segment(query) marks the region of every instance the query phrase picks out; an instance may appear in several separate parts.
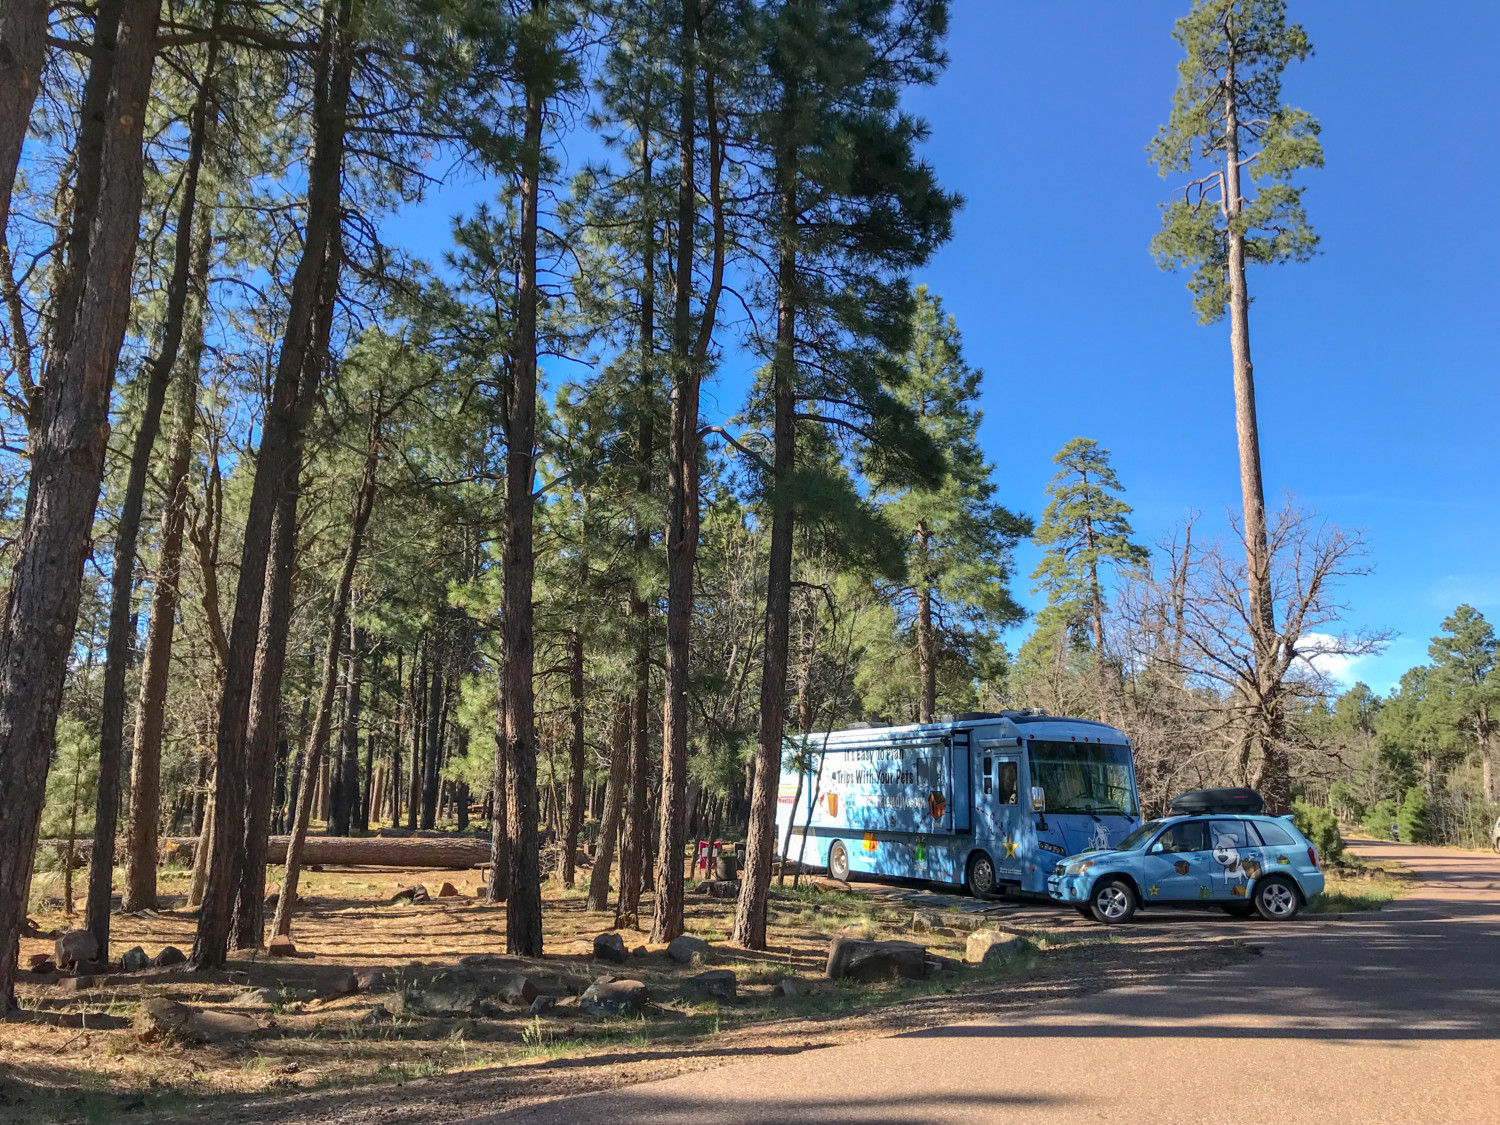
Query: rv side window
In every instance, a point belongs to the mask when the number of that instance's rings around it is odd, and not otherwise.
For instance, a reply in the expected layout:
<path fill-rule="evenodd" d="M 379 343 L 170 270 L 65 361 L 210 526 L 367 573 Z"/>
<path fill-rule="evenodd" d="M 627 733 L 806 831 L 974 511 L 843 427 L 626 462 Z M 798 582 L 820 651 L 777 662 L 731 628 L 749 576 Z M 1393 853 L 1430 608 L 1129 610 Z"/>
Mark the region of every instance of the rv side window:
<path fill-rule="evenodd" d="M 987 796 L 993 792 L 992 765 L 992 758 L 986 755 L 983 760 L 983 791 Z"/>
<path fill-rule="evenodd" d="M 1018 763 L 1013 760 L 1002 760 L 997 764 L 996 775 L 997 803 L 1004 805 L 1013 805 L 1017 803 L 1018 797 Z"/>

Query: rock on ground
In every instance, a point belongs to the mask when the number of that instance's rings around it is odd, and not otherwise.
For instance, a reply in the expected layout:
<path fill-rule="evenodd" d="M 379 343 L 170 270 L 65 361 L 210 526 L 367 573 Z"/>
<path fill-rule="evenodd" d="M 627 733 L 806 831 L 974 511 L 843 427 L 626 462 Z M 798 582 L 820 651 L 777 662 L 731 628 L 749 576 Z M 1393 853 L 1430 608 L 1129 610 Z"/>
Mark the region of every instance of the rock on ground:
<path fill-rule="evenodd" d="M 152 965 L 158 967 L 168 967 L 186 963 L 187 958 L 185 954 L 175 946 L 166 946 L 152 960 Z"/>
<path fill-rule="evenodd" d="M 251 1017 L 234 1013 L 206 1011 L 164 998 L 151 998 L 141 1004 L 134 1021 L 134 1028 L 146 1039 L 157 1039 L 169 1037 L 192 1042 L 218 1042 L 250 1035 L 259 1030 L 259 1024 Z"/>
<path fill-rule="evenodd" d="M 597 979 L 580 997 L 579 1005 L 582 1010 L 591 1014 L 604 1016 L 623 1015 L 642 1015 L 649 998 L 649 991 L 643 982 L 628 979 L 618 980 L 608 976 Z"/>
<path fill-rule="evenodd" d="M 530 1006 L 542 992 L 532 979 L 523 974 L 517 974 L 508 981 L 502 991 L 502 995 L 508 1004 Z"/>
<path fill-rule="evenodd" d="M 706 958 L 710 951 L 709 943 L 703 939 L 692 935 L 685 934 L 672 939 L 667 948 L 668 957 L 675 962 L 682 964 L 693 964 Z"/>
<path fill-rule="evenodd" d="M 353 975 L 354 982 L 357 990 L 367 992 L 384 991 L 388 986 L 388 978 L 384 969 L 376 967 L 367 967 L 356 970 Z"/>
<path fill-rule="evenodd" d="M 907 979 L 925 980 L 928 975 L 928 961 L 925 947 L 914 943 L 901 941 L 873 941 L 840 937 L 831 940 L 825 974 L 828 979 L 848 978 L 864 982 L 900 977 Z"/>
<path fill-rule="evenodd" d="M 121 955 L 121 968 L 123 972 L 136 972 L 149 966 L 151 960 L 142 947 L 136 945 Z"/>
<path fill-rule="evenodd" d="M 474 1016 L 480 1014 L 483 997 L 475 980 L 466 974 L 444 970 L 425 983 L 411 987 L 401 998 L 400 1010 L 403 1014 L 412 1013 L 436 1016 Z"/>
<path fill-rule="evenodd" d="M 97 958 L 99 952 L 97 940 L 92 932 L 87 930 L 70 930 L 57 937 L 54 948 L 54 960 L 58 966 L 66 968 L 81 962 L 91 962 Z"/>
<path fill-rule="evenodd" d="M 593 940 L 593 956 L 599 960 L 623 965 L 627 959 L 627 951 L 622 937 L 616 932 L 608 932 L 596 936 Z"/>
<path fill-rule="evenodd" d="M 683 994 L 685 998 L 698 1001 L 711 1000 L 727 1003 L 737 1002 L 737 976 L 731 969 L 716 969 L 707 971 L 682 981 Z"/>
<path fill-rule="evenodd" d="M 968 936 L 966 946 L 966 960 L 973 964 L 997 964 L 1007 961 L 1030 948 L 1030 942 L 1019 934 L 994 930 L 978 930 Z"/>

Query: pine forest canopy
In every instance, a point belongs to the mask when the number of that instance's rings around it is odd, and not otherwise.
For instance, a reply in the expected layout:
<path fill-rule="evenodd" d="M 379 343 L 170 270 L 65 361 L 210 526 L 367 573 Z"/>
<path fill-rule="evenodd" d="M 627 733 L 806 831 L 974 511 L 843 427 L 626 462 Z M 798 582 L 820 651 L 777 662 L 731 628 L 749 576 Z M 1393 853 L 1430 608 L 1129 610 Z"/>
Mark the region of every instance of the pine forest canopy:
<path fill-rule="evenodd" d="M 542 953 L 541 880 L 573 884 L 579 842 L 594 843 L 588 902 L 669 938 L 682 932 L 682 853 L 692 831 L 743 833 L 748 849 L 734 936 L 763 945 L 783 738 L 862 720 L 925 721 L 942 711 L 1033 705 L 1108 719 L 1133 735 L 1148 809 L 1183 789 L 1248 778 L 1279 754 L 1296 792 L 1370 815 L 1420 789 L 1422 833 L 1467 840 L 1492 793 L 1494 634 L 1465 606 L 1389 700 L 1337 689 L 1318 659 L 1374 651 L 1383 637 L 1338 632 L 1340 580 L 1365 572 L 1363 540 L 1291 506 L 1262 519 L 1263 548 L 1244 559 L 1190 519 L 1164 544 L 1136 543 L 1124 487 L 1096 439 L 1069 441 L 1046 497 L 1026 497 L 980 443 L 982 377 L 940 297 L 918 282 L 962 203 L 922 155 L 928 127 L 902 104 L 946 66 L 944 0 L 609 0 L 303 1 L 105 0 L 89 9 L 13 0 L 0 16 L 0 323 L 6 365 L 0 551 L 9 601 L 0 657 L 0 1010 L 8 1001 L 38 836 L 93 837 L 86 921 L 107 949 L 117 863 L 130 910 L 158 903 L 156 852 L 162 834 L 199 834 L 197 966 L 292 929 L 303 840 L 392 826 L 490 833 L 489 898 L 506 902 L 506 949 Z M 1223 315 L 1237 239 L 1247 261 L 1296 260 L 1314 249 L 1291 173 L 1321 161 L 1315 121 L 1279 104 L 1279 68 L 1311 50 L 1271 0 L 1200 0 L 1178 26 L 1183 82 L 1152 158 L 1173 174 L 1224 155 L 1226 96 L 1236 99 L 1243 154 L 1167 206 L 1157 257 L 1188 269 L 1201 315 Z M 384 237 L 390 217 L 451 175 L 481 175 L 496 191 L 412 257 Z M 1034 577 L 1049 602 L 1014 653 L 1006 638 L 1027 616 L 1013 592 L 1016 547 L 1030 539 L 1044 553 Z M 705 419 L 700 392 L 737 364 L 749 367 L 750 391 L 728 419 Z M 283 872 L 267 876 L 267 836 L 290 836 Z M 582 130 L 600 158 L 572 169 L 567 145 Z M 1261 187 L 1252 201 L 1231 185 L 1241 165 Z M 275 917 L 263 916 L 267 879 L 283 883 Z M 1016 390 L 991 372 L 991 397 Z"/>

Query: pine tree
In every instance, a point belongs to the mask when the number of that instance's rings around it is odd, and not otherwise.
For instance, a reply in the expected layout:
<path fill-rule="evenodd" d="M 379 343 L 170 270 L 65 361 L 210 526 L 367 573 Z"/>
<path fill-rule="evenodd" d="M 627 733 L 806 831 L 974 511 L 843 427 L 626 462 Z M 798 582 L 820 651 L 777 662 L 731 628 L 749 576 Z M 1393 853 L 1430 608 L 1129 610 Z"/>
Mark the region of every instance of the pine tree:
<path fill-rule="evenodd" d="M 1145 547 L 1131 542 L 1130 507 L 1119 497 L 1123 490 L 1111 466 L 1109 452 L 1092 439 L 1078 437 L 1066 444 L 1052 459 L 1062 468 L 1046 488 L 1050 499 L 1033 538 L 1046 551 L 1033 575 L 1048 598 L 1044 626 L 1067 629 L 1086 621 L 1091 630 L 1097 707 L 1101 721 L 1107 721 L 1107 689 L 1104 621 L 1106 601 L 1100 576 L 1101 565 L 1132 566 L 1143 564 L 1149 556 Z"/>
<path fill-rule="evenodd" d="M 906 559 L 910 583 L 898 590 L 915 604 L 911 617 L 916 638 L 918 722 L 932 722 L 937 705 L 938 667 L 945 653 L 968 650 L 972 634 L 992 638 L 997 631 L 1024 618 L 1024 611 L 1011 596 L 1009 582 L 1014 570 L 1012 552 L 1019 539 L 1033 532 L 1032 522 L 995 502 L 994 466 L 985 461 L 978 442 L 980 373 L 965 363 L 957 323 L 943 311 L 941 300 L 920 285 L 916 290 L 911 343 L 902 360 L 907 378 L 891 390 L 896 399 L 914 411 L 919 424 L 947 459 L 947 475 L 938 487 L 913 486 L 882 498 L 885 515 L 911 537 Z"/>
<path fill-rule="evenodd" d="M 1446 693 L 1443 709 L 1449 722 L 1472 737 L 1481 765 L 1483 798 L 1488 804 L 1495 800 L 1492 758 L 1492 744 L 1500 703 L 1500 675 L 1497 671 L 1497 643 L 1493 628 L 1477 610 L 1464 603 L 1442 622 L 1442 633 L 1432 639 L 1428 649 L 1433 668 L 1432 683 L 1435 689 Z"/>
<path fill-rule="evenodd" d="M 1177 21 L 1173 35 L 1185 52 L 1169 119 L 1147 149 L 1163 177 L 1176 173 L 1195 176 L 1163 211 L 1161 228 L 1150 249 L 1163 269 L 1192 269 L 1189 285 L 1201 323 L 1214 323 L 1229 314 L 1251 621 L 1257 666 L 1267 678 L 1276 659 L 1276 626 L 1249 331 L 1248 263 L 1275 264 L 1309 259 L 1318 244 L 1302 203 L 1302 189 L 1292 182 L 1298 171 L 1323 164 L 1318 123 L 1306 113 L 1281 103 L 1281 76 L 1289 61 L 1307 59 L 1313 49 L 1300 25 L 1286 23 L 1286 0 L 1195 0 L 1191 12 Z M 1284 809 L 1290 802 L 1287 758 L 1274 730 L 1256 730 L 1251 738 L 1261 749 L 1261 786 L 1273 809 Z M 1258 191 L 1247 197 L 1245 173 Z M 1269 726 L 1281 725 L 1273 714 Z"/>
<path fill-rule="evenodd" d="M 751 116 L 760 149 L 754 159 L 764 182 L 768 303 L 775 309 L 775 336 L 761 344 L 768 363 L 752 404 L 752 416 L 769 421 L 771 457 L 759 467 L 770 532 L 758 739 L 745 863 L 732 937 L 749 949 L 765 946 L 766 903 L 776 843 L 773 819 L 786 719 L 795 526 L 862 521 L 869 532 L 879 531 L 846 474 L 826 472 L 798 448 L 830 428 L 857 445 L 860 469 L 879 486 L 941 477 L 941 458 L 911 411 L 889 393 L 904 377 L 894 358 L 906 349 L 912 301 L 905 271 L 919 265 L 949 236 L 956 199 L 938 187 L 933 170 L 915 155 L 926 126 L 897 109 L 902 88 L 934 81 L 945 61 L 938 44 L 946 27 L 946 4 L 926 1 L 895 6 L 882 0 L 789 0 L 767 14 L 758 102 Z"/>

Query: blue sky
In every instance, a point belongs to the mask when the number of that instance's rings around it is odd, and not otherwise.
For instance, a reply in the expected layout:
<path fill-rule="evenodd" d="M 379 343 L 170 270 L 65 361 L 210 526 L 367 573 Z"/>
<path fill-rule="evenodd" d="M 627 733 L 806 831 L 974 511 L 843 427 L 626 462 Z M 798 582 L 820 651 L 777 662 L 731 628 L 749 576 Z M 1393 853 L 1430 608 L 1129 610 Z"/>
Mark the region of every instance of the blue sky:
<path fill-rule="evenodd" d="M 1327 166 L 1306 176 L 1308 209 L 1323 244 L 1313 263 L 1252 272 L 1252 339 L 1268 500 L 1289 492 L 1336 523 L 1366 530 L 1377 570 L 1344 590 L 1350 626 L 1396 631 L 1387 653 L 1360 661 L 1347 674 L 1383 691 L 1426 654 L 1427 639 L 1460 600 L 1500 619 L 1500 538 L 1496 428 L 1500 383 L 1495 336 L 1499 287 L 1500 100 L 1493 89 L 1493 44 L 1500 40 L 1500 4 L 1469 0 L 1422 6 L 1382 1 L 1294 3 L 1290 14 L 1305 25 L 1317 54 L 1288 72 L 1284 97 L 1320 119 Z M 955 0 L 947 74 L 909 101 L 933 128 L 927 152 L 945 184 L 967 199 L 952 240 L 919 277 L 943 297 L 963 333 L 969 361 L 985 370 L 983 439 L 1007 505 L 1039 515 L 1054 452 L 1075 435 L 1095 438 L 1112 450 L 1142 540 L 1158 540 L 1194 508 L 1216 533 L 1239 500 L 1227 327 L 1197 325 L 1182 277 L 1158 271 L 1146 250 L 1169 188 L 1146 162 L 1144 147 L 1166 115 L 1179 55 L 1169 31 L 1186 2 L 1001 3 L 996 0 Z M 391 234 L 425 256 L 447 242 L 448 215 L 487 195 L 482 185 L 460 183 L 394 221 Z M 705 408 L 735 409 L 745 375 L 731 360 Z M 1028 547 L 1019 560 L 1024 577 L 1037 557 Z"/>

